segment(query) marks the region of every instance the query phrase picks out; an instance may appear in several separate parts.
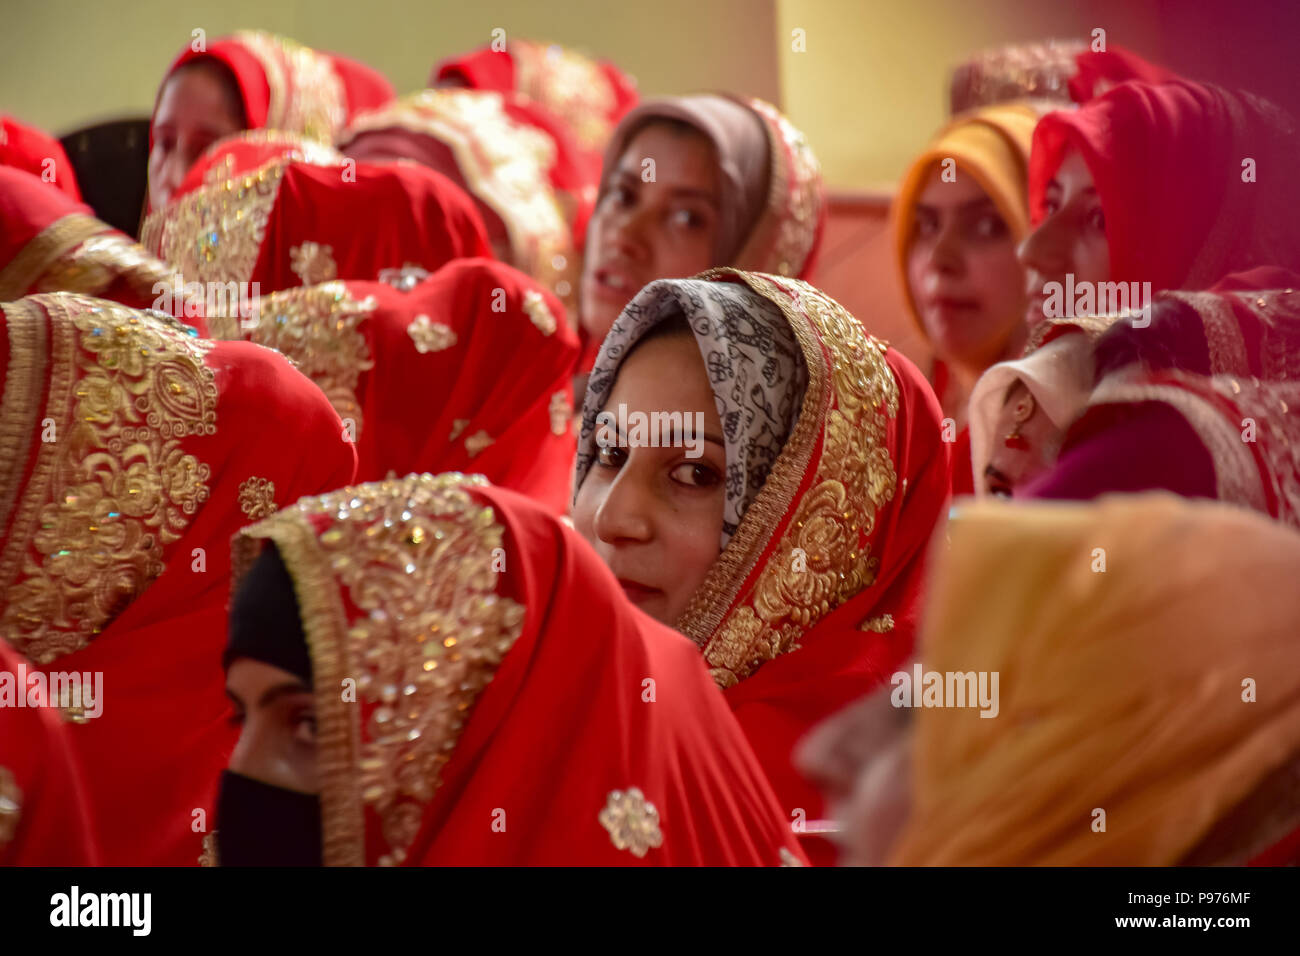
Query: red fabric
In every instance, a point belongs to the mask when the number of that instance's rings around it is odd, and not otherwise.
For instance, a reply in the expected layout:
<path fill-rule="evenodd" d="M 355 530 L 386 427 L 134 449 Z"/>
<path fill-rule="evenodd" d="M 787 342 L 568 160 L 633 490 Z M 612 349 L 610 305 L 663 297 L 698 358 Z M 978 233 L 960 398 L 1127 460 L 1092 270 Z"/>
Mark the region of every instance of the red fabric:
<path fill-rule="evenodd" d="M 558 300 L 533 280 L 505 264 L 480 258 L 452 262 L 406 293 L 383 283 L 348 282 L 347 291 L 357 303 L 372 297 L 375 307 L 356 328 L 364 339 L 370 367 L 360 370 L 354 396 L 360 408 L 357 436 L 359 482 L 412 473 L 457 471 L 483 474 L 493 482 L 539 501 L 556 515 L 567 512 L 576 440 L 571 423 L 573 414 L 572 378 L 578 355 L 578 341 Z M 328 394 L 334 394 L 328 376 L 336 368 L 327 357 L 355 347 L 335 335 L 335 295 L 316 296 L 309 318 L 312 334 L 296 331 L 283 338 L 275 315 L 283 305 L 290 316 L 304 316 L 303 306 L 289 307 L 289 300 L 312 294 L 304 290 L 266 299 L 258 328 L 245 332 L 252 340 L 283 349 L 310 376 L 326 373 L 319 381 Z M 454 344 L 421 353 L 411 327 L 417 321 L 445 327 L 454 337 Z M 538 298 L 555 327 L 547 334 L 529 316 L 539 308 L 525 298 Z M 475 438 L 483 434 L 492 442 L 481 450 Z M 346 406 L 337 406 L 346 419 Z"/>
<path fill-rule="evenodd" d="M 65 216 L 74 213 L 94 218 L 94 211 L 87 205 L 63 192 L 48 188 L 37 176 L 18 168 L 0 167 L 0 269 L 9 264 L 30 241 L 55 222 Z M 116 232 L 105 223 L 104 232 Z"/>
<path fill-rule="evenodd" d="M 525 606 L 522 632 L 477 701 L 406 856 L 405 865 L 588 865 L 593 866 L 780 865 L 782 848 L 800 862 L 803 857 L 757 761 L 691 642 L 632 607 L 602 561 L 574 531 L 529 501 L 502 489 L 474 488 L 471 496 L 494 509 L 495 520 L 505 527 L 506 568 L 496 592 Z M 639 857 L 614 845 L 598 817 L 612 791 L 638 788 L 658 811 L 662 844 Z M 367 806 L 365 820 L 368 865 L 385 851 L 378 816 Z M 374 704 L 362 701 L 358 727 L 369 728 Z M 491 832 L 497 810 L 504 810 L 505 832 Z M 653 680 L 654 700 L 646 699 L 646 679 Z"/>
<path fill-rule="evenodd" d="M 1068 83 L 1071 99 L 1076 103 L 1086 103 L 1122 82 L 1139 81 L 1148 84 L 1157 84 L 1182 79 L 1177 74 L 1145 60 L 1136 54 L 1123 48 L 1112 45 L 1106 51 L 1096 52 L 1089 49 L 1079 54 L 1075 60 L 1077 70 Z"/>
<path fill-rule="evenodd" d="M 1151 282 L 1153 290 L 1207 288 L 1228 273 L 1262 265 L 1296 266 L 1300 261 L 1300 225 L 1292 211 L 1300 206 L 1300 184 L 1292 172 L 1297 146 L 1293 122 L 1256 98 L 1207 85 L 1177 80 L 1158 85 L 1127 81 L 1074 111 L 1051 112 L 1036 126 L 1029 168 L 1030 212 L 1035 223 L 1042 220 L 1045 191 L 1070 147 L 1078 149 L 1092 174 L 1103 209 L 1110 252 L 1110 281 Z M 1257 182 L 1242 181 L 1244 158 L 1255 159 Z"/>
<path fill-rule="evenodd" d="M 204 177 L 214 165 L 234 160 L 230 174 L 237 177 L 274 163 L 286 163 L 282 180 L 264 229 L 258 257 L 250 274 L 233 278 L 260 283 L 261 294 L 333 278 L 375 280 L 383 271 L 413 264 L 431 273 L 455 258 L 492 257 L 484 225 L 472 199 L 444 175 L 418 165 L 355 162 L 354 176 L 345 168 L 282 158 L 286 146 L 267 139 L 231 138 L 215 146 L 190 170 L 167 209 L 156 212 L 150 221 L 172 221 L 187 214 L 184 203 L 208 204 L 223 184 L 204 184 Z M 294 251 L 306 243 L 328 246 L 332 272 L 307 279 L 295 271 Z M 249 228 L 237 220 L 230 224 L 231 232 Z M 225 252 L 217 251 L 213 260 L 220 263 Z M 157 255 L 166 250 L 149 249 Z"/>
<path fill-rule="evenodd" d="M 20 123 L 11 116 L 0 114 L 0 166 L 12 167 L 32 174 L 40 181 L 53 186 L 75 202 L 80 202 L 82 198 L 76 179 L 75 170 L 59 141 L 37 129 Z M 48 166 L 46 160 L 53 160 Z M 46 179 L 47 174 L 54 178 Z"/>
<path fill-rule="evenodd" d="M 818 723 L 881 685 L 911 654 L 919 620 L 927 545 L 949 497 L 949 445 L 941 441 L 939 403 L 921 372 L 899 352 L 890 348 L 885 356 L 899 387 L 898 415 L 891 424 L 887 447 L 897 475 L 896 495 L 877 514 L 871 549 L 879 564 L 876 579 L 799 638 L 800 648 L 764 663 L 755 673 L 724 691 L 726 697 L 751 742 L 781 802 L 787 821 L 796 809 L 804 809 L 808 821 L 822 819 L 827 811 L 821 793 L 804 779 L 792 765 L 792 753 L 799 740 Z M 824 839 L 808 838 L 803 844 L 814 864 L 832 863 L 835 852 Z M 892 615 L 893 627 L 882 634 L 857 629 L 862 621 L 885 614 Z M 808 474 L 799 493 L 806 493 L 814 477 Z"/>
<path fill-rule="evenodd" d="M 213 372 L 216 391 L 215 433 L 181 437 L 179 450 L 209 467 L 208 496 L 185 520 L 179 537 L 162 547 L 160 575 L 140 579 L 139 567 L 121 567 L 122 577 L 136 577 L 136 596 L 85 646 L 52 658 L 43 670 L 103 672 L 103 715 L 72 728 L 71 738 L 82 766 L 105 864 L 114 865 L 196 865 L 203 835 L 193 811 L 204 810 L 209 831 L 213 825 L 216 784 L 238 734 L 230 724 L 220 659 L 224 648 L 229 577 L 229 540 L 248 521 L 244 485 L 253 477 L 271 482 L 276 506 L 347 484 L 355 474 L 355 453 L 338 418 L 320 390 L 277 353 L 245 342 L 220 342 L 208 349 L 202 361 Z M 60 469 L 76 469 L 80 461 L 117 462 L 122 486 L 130 482 L 129 449 L 84 447 L 82 439 L 63 442 Z M 56 368 L 45 373 L 80 378 L 101 362 L 124 391 L 135 384 L 128 363 L 109 364 L 115 353 L 92 353 L 79 346 L 76 369 Z M 101 516 L 104 536 L 68 546 L 101 552 L 141 530 L 126 508 L 120 526 Z M 59 502 L 67 492 L 56 479 L 44 492 L 29 486 L 36 455 L 31 454 L 17 501 L 47 493 Z M 182 462 L 166 459 L 164 477 L 175 484 L 185 481 Z M 60 301 L 76 314 L 105 304 L 84 298 Z M 46 559 L 34 540 L 25 548 L 28 561 L 42 567 Z M 136 312 L 140 326 L 157 330 L 162 321 Z M 75 434 L 73 421 L 56 421 L 57 434 Z M 120 484 L 108 482 L 101 494 L 119 494 Z M 67 528 L 85 536 L 70 519 Z M 6 313 L 6 323 L 22 320 Z M 44 407 L 32 419 L 41 423 Z M 45 296 L 27 302 L 50 302 Z"/>
<path fill-rule="evenodd" d="M 954 497 L 975 494 L 972 457 L 972 450 L 970 429 L 967 425 L 957 435 L 953 447 L 951 459 L 951 493 Z"/>
<path fill-rule="evenodd" d="M 18 815 L 12 835 L 6 838 L 6 827 L 0 824 L 0 866 L 79 866 L 100 864 L 99 852 L 90 823 L 83 781 L 68 737 L 78 729 L 64 723 L 59 710 L 44 706 L 0 706 L 0 799 L 10 799 L 18 804 Z M 24 659 L 0 639 L 0 674 L 11 675 L 21 699 L 27 701 L 26 672 Z"/>

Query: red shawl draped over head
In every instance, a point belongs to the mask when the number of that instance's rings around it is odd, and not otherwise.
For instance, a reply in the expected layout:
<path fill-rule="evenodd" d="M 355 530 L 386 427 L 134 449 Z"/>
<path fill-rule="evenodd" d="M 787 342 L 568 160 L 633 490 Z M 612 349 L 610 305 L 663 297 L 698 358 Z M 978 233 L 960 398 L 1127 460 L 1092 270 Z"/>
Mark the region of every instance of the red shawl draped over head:
<path fill-rule="evenodd" d="M 72 201 L 79 203 L 82 198 L 76 179 L 74 168 L 59 141 L 39 130 L 21 123 L 10 116 L 0 113 L 0 167 L 9 167 L 30 173 L 43 183 L 51 185 L 62 192 Z"/>
<path fill-rule="evenodd" d="M 1294 158 L 1300 146 L 1292 118 L 1254 95 L 1181 80 L 1155 84 L 1124 82 L 1072 112 L 1055 112 L 1045 116 L 1035 129 L 1029 176 L 1030 212 L 1035 222 L 1042 220 L 1045 191 L 1069 149 L 1078 149 L 1091 173 L 1105 214 L 1112 282 L 1151 282 L 1152 290 L 1208 288 L 1228 273 L 1268 264 L 1294 268 L 1300 261 L 1300 223 L 1293 211 L 1300 207 L 1300 180 L 1294 174 Z"/>
<path fill-rule="evenodd" d="M 474 197 L 498 257 L 542 282 L 564 300 L 574 293 L 578 262 L 571 224 L 572 205 L 567 209 L 558 191 L 554 169 L 573 158 L 560 156 L 553 139 L 535 127 L 531 114 L 536 112 L 520 94 L 462 89 L 427 89 L 355 118 L 340 139 L 340 150 L 359 160 L 381 162 L 409 158 L 445 174 Z"/>
<path fill-rule="evenodd" d="M 233 545 L 236 582 L 268 541 L 275 543 L 295 584 L 312 661 L 317 713 L 325 865 L 800 865 L 804 859 L 752 752 L 689 642 L 628 604 L 608 569 L 576 533 L 526 499 L 462 475 L 418 476 L 353 487 L 290 508 L 243 532 Z M 356 678 L 356 702 L 345 702 L 338 689 L 347 675 Z"/>
<path fill-rule="evenodd" d="M 699 278 L 744 284 L 779 307 L 795 333 L 808 368 L 809 384 L 797 422 L 768 477 L 677 626 L 698 645 L 755 750 L 789 820 L 814 822 L 823 815 L 823 798 L 791 765 L 793 746 L 814 724 L 877 687 L 911 653 L 918 617 L 926 545 L 948 499 L 949 446 L 940 439 L 941 409 L 924 376 L 904 356 L 865 333 L 860 323 L 829 297 L 798 280 L 715 269 Z M 806 846 L 815 862 L 831 862 L 830 847 L 820 840 Z"/>
<path fill-rule="evenodd" d="M 1168 292 L 1158 298 L 1150 327 L 1133 327 L 1131 318 L 1119 322 L 1097 343 L 1097 360 L 1103 371 L 1086 409 L 1069 431 L 1055 468 L 1025 490 L 1027 497 L 1086 499 L 1111 491 L 1171 490 L 1185 496 L 1213 498 L 1259 511 L 1285 524 L 1300 528 L 1300 280 L 1282 270 L 1266 269 L 1227 278 L 1211 292 Z M 1290 280 L 1288 288 L 1243 290 L 1242 283 L 1264 279 Z"/>
<path fill-rule="evenodd" d="M 216 337 L 244 337 L 279 350 L 322 388 L 343 420 L 354 429 L 359 460 L 358 481 L 375 480 L 411 472 L 472 471 L 541 502 L 556 514 L 566 513 L 576 441 L 572 427 L 572 376 L 580 352 L 576 334 L 565 321 L 563 308 L 551 294 L 513 268 L 491 260 L 469 259 L 452 262 L 406 293 L 380 282 L 332 282 L 264 297 L 256 326 L 227 319 L 212 322 Z"/>
<path fill-rule="evenodd" d="M 80 773 L 68 736 L 76 730 L 65 725 L 58 709 L 33 704 L 48 703 L 48 696 L 29 701 L 26 662 L 0 639 L 0 681 L 10 681 L 17 698 L 0 697 L 0 801 L 0 866 L 67 866 L 98 865 L 99 859 Z"/>
<path fill-rule="evenodd" d="M 245 342 L 212 342 L 164 316 L 70 293 L 32 296 L 3 306 L 0 430 L 7 453 L 0 465 L 0 632 L 36 667 L 103 674 L 102 711 L 70 729 L 83 769 L 106 864 L 194 864 L 199 856 L 204 815 L 211 813 L 217 776 L 234 742 L 219 660 L 225 644 L 228 544 L 235 530 L 302 496 L 341 486 L 352 479 L 356 455 L 326 397 L 279 354 Z"/>
<path fill-rule="evenodd" d="M 171 284 L 171 269 L 121 232 L 94 217 L 91 208 L 45 186 L 34 176 L 16 169 L 0 168 L 0 301 L 10 301 L 35 292 L 71 291 L 106 298 L 134 307 L 150 307 L 156 298 L 155 283 Z"/>
<path fill-rule="evenodd" d="M 483 223 L 470 197 L 445 176 L 418 165 L 357 163 L 330 149 L 281 132 L 252 132 L 220 141 L 196 163 L 167 207 L 149 215 L 142 230 L 142 244 L 181 273 L 185 282 L 259 283 L 261 294 L 336 279 L 377 279 L 385 272 L 407 269 L 426 274 L 457 258 L 491 256 Z"/>
<path fill-rule="evenodd" d="M 241 94 L 243 107 L 250 129 L 270 128 L 297 133 L 329 144 L 357 113 L 383 105 L 396 96 L 392 85 L 379 71 L 346 57 L 316 51 L 287 38 L 262 31 L 241 31 L 215 40 L 196 50 L 193 45 L 180 53 L 168 69 L 158 92 L 177 68 L 206 57 L 222 64 L 232 73 Z"/>

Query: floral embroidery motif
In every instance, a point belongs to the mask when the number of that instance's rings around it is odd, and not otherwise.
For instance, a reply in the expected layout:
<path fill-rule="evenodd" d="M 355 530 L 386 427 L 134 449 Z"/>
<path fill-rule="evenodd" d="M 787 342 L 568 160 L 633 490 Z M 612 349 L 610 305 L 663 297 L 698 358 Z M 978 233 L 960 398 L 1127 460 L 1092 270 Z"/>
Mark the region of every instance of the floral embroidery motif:
<path fill-rule="evenodd" d="M 663 839 L 658 811 L 653 804 L 648 802 L 640 789 L 633 786 L 626 791 L 614 790 L 609 793 L 606 806 L 598 814 L 599 823 L 609 832 L 613 845 L 620 850 L 627 850 L 639 858 L 644 858 L 650 849 L 662 846 Z"/>
<path fill-rule="evenodd" d="M 13 839 L 16 834 L 21 815 L 22 793 L 13 774 L 8 768 L 0 765 L 0 848 Z"/>
<path fill-rule="evenodd" d="M 820 166 L 805 136 L 777 109 L 763 100 L 752 98 L 746 102 L 764 121 L 771 139 L 774 179 L 782 185 L 779 202 L 769 205 L 753 235 L 761 245 L 771 244 L 767 249 L 749 250 L 748 242 L 741 261 L 758 269 L 792 277 L 801 272 L 815 243 L 816 227 L 821 215 L 823 201 Z"/>
<path fill-rule="evenodd" d="M 779 849 L 780 867 L 802 867 L 805 865 L 788 849 L 784 847 Z"/>
<path fill-rule="evenodd" d="M 859 626 L 859 630 L 883 634 L 892 631 L 895 625 L 894 619 L 891 614 L 884 614 L 871 618 L 865 621 Z"/>
<path fill-rule="evenodd" d="M 551 335 L 557 330 L 556 320 L 548 308 L 544 298 L 539 292 L 529 290 L 524 296 L 524 308 L 535 327 L 544 335 Z"/>
<path fill-rule="evenodd" d="M 478 699 L 523 629 L 524 606 L 496 593 L 501 575 L 491 572 L 494 550 L 503 547 L 504 532 L 491 507 L 479 503 L 466 490 L 486 481 L 457 474 L 421 475 L 354 486 L 301 502 L 242 532 L 235 545 L 235 574 L 247 571 L 266 540 L 274 541 L 291 565 L 304 594 L 303 617 L 313 649 L 313 663 L 320 686 L 338 686 L 345 675 L 356 680 L 357 703 L 345 703 L 337 693 L 318 701 L 325 865 L 358 865 L 365 862 L 365 810 L 375 812 L 387 850 L 376 860 L 380 866 L 401 864 L 420 826 L 423 812 L 440 787 L 441 774 Z"/>
<path fill-rule="evenodd" d="M 337 267 L 332 256 L 332 246 L 307 241 L 290 249 L 291 270 L 300 277 L 304 286 L 319 284 L 337 278 Z"/>
<path fill-rule="evenodd" d="M 251 520 L 259 520 L 274 514 L 277 508 L 274 498 L 274 483 L 266 479 L 251 476 L 241 484 L 238 491 L 238 503 L 244 514 Z"/>
<path fill-rule="evenodd" d="M 331 142 L 346 122 L 346 94 L 341 80 L 328 56 L 283 37 L 262 31 L 239 31 L 234 36 L 259 62 L 267 79 L 269 96 L 266 126 L 273 129 L 297 131 L 312 139 Z"/>
<path fill-rule="evenodd" d="M 431 321 L 428 315 L 420 314 L 407 326 L 407 331 L 413 341 L 418 352 L 423 354 L 441 351 L 456 345 L 458 340 L 455 331 L 445 324 Z"/>
<path fill-rule="evenodd" d="M 476 433 L 465 440 L 465 446 L 471 458 L 477 457 L 481 452 L 494 443 L 494 439 L 484 430 L 481 430 Z"/>
<path fill-rule="evenodd" d="M 43 410 L 56 429 L 57 441 L 33 442 L 35 462 L 0 558 L 0 585 L 7 590 L 0 630 L 20 652 L 42 665 L 85 646 L 162 572 L 164 547 L 177 540 L 209 493 L 210 467 L 184 451 L 180 441 L 190 435 L 210 435 L 216 432 L 217 391 L 213 374 L 202 358 L 214 343 L 192 337 L 190 329 L 159 313 L 143 312 L 71 294 L 33 296 L 26 301 L 48 311 L 51 381 Z M 44 323 L 44 318 L 20 316 L 26 323 Z"/>
<path fill-rule="evenodd" d="M 454 419 L 453 426 L 449 436 L 449 441 L 453 442 L 457 440 L 469 423 L 469 419 Z"/>
<path fill-rule="evenodd" d="M 214 830 L 204 835 L 202 842 L 202 852 L 198 859 L 199 867 L 219 867 L 219 859 L 216 840 L 218 831 Z"/>
<path fill-rule="evenodd" d="M 549 414 L 552 433 L 558 436 L 564 436 L 570 428 L 573 416 L 573 407 L 569 394 L 564 390 L 559 390 L 552 395 L 549 405 Z"/>
<path fill-rule="evenodd" d="M 585 149 L 601 150 L 612 133 L 613 127 L 609 117 L 616 104 L 616 97 L 610 81 L 593 61 L 574 51 L 558 46 L 515 40 L 507 46 L 515 65 L 516 89 L 560 116 L 576 134 Z"/>
<path fill-rule="evenodd" d="M 432 274 L 418 264 L 406 263 L 399 269 L 392 268 L 380 270 L 377 281 L 383 282 L 403 292 L 408 292 Z"/>

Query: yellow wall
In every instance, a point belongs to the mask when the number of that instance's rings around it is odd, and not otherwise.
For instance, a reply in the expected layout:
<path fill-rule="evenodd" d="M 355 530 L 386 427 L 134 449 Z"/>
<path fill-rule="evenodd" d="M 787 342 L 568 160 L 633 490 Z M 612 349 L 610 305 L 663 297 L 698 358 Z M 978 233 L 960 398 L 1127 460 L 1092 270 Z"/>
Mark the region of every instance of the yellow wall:
<path fill-rule="evenodd" d="M 0 109 L 58 135 L 97 120 L 149 114 L 163 70 L 199 26 L 212 38 L 243 27 L 277 31 L 308 45 L 348 55 L 383 70 L 401 92 L 422 88 L 436 60 L 487 44 L 496 26 L 513 35 L 563 43 L 609 59 L 636 77 L 643 95 L 723 88 L 775 100 L 779 95 L 775 33 L 775 0 L 426 0 L 397 4 L 368 0 L 221 0 L 217 2 L 141 0 L 113 3 L 90 0 L 25 0 L 7 5 L 0 19 L 4 56 L 0 58 Z"/>

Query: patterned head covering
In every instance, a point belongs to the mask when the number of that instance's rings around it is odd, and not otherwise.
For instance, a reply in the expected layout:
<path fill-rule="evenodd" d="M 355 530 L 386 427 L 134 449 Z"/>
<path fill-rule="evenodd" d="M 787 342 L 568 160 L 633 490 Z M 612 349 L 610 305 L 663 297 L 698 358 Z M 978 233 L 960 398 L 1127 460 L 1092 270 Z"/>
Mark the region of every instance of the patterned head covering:
<path fill-rule="evenodd" d="M 721 547 L 726 547 L 747 509 L 764 484 L 799 415 L 808 381 L 807 369 L 792 331 L 778 307 L 746 286 L 695 279 L 654 281 L 641 290 L 618 318 L 602 344 L 586 393 L 574 485 L 575 495 L 595 459 L 597 415 L 604 409 L 621 365 L 639 341 L 660 323 L 684 314 L 703 356 L 723 430 L 727 467 Z"/>

